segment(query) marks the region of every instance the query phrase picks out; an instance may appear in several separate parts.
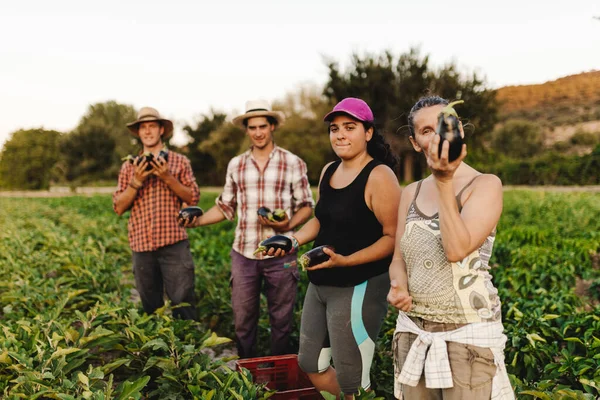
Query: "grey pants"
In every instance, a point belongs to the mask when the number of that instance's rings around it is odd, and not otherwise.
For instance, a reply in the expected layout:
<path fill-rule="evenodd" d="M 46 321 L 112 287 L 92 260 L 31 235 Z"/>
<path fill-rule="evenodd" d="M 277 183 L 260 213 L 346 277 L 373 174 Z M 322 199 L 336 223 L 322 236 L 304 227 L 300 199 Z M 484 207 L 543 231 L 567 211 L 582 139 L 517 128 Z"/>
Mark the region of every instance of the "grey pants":
<path fill-rule="evenodd" d="M 367 390 L 370 386 L 370 371 L 377 338 L 387 311 L 387 295 L 390 285 L 389 273 L 385 272 L 353 287 L 318 286 L 310 283 L 306 293 L 302 315 L 300 334 L 299 364 L 302 370 L 309 373 L 320 373 L 328 370 L 332 358 L 335 367 L 338 383 L 345 394 L 357 393 L 359 386 Z"/>
<path fill-rule="evenodd" d="M 174 244 L 162 247 L 155 251 L 143 252 L 133 252 L 133 270 L 137 289 L 140 295 L 144 311 L 149 314 L 164 305 L 163 296 L 165 291 L 173 306 L 174 305 L 187 302 L 191 305 L 177 308 L 173 310 L 173 315 L 183 319 L 198 319 L 195 307 L 196 301 L 194 291 L 194 265 L 188 240 L 184 240 Z"/>
<path fill-rule="evenodd" d="M 299 278 L 296 261 L 296 255 L 287 255 L 283 257 L 260 260 L 249 259 L 233 250 L 231 254 L 232 264 L 231 278 L 232 296 L 232 304 L 238 353 L 240 358 L 250 358 L 256 356 L 256 341 L 259 315 L 260 295 L 263 285 L 267 301 L 271 332 L 271 355 L 282 355 L 290 352 L 290 343 L 289 338 L 292 330 L 293 314 L 297 291 L 297 285 Z"/>

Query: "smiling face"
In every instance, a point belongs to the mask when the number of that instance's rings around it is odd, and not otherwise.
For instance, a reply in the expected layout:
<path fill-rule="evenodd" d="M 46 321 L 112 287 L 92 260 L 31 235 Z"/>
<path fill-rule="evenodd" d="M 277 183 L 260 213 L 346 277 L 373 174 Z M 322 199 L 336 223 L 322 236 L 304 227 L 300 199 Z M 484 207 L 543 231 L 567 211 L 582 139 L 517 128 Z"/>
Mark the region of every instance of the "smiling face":
<path fill-rule="evenodd" d="M 337 156 L 344 160 L 348 160 L 356 157 L 367 151 L 367 142 L 372 139 L 373 132 L 373 128 L 365 129 L 363 123 L 345 114 L 339 114 L 330 121 L 329 127 L 330 141 L 333 149 Z"/>
<path fill-rule="evenodd" d="M 266 117 L 255 117 L 249 118 L 246 122 L 246 132 L 250 139 L 253 146 L 261 150 L 265 148 L 273 143 L 273 133 L 275 126 L 269 122 Z"/>
<path fill-rule="evenodd" d="M 164 132 L 164 129 L 158 121 L 150 121 L 146 122 L 141 122 L 138 127 L 138 134 L 142 143 L 145 148 L 154 148 L 161 142 L 161 138 Z"/>

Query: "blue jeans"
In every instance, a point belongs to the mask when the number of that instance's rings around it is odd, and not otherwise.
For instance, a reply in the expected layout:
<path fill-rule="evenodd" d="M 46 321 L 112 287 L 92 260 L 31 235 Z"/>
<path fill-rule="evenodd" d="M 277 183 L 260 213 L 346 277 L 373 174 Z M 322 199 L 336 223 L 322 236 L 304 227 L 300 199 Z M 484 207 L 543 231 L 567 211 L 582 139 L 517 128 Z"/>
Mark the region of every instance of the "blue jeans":
<path fill-rule="evenodd" d="M 154 251 L 142 252 L 133 252 L 133 270 L 137 289 L 140 295 L 144 311 L 149 314 L 164 305 L 163 297 L 165 292 L 172 305 L 189 302 L 190 306 L 180 307 L 173 310 L 173 316 L 185 319 L 198 319 L 195 307 L 196 302 L 194 290 L 194 265 L 188 240 L 183 240 L 174 244 L 162 247 Z"/>
<path fill-rule="evenodd" d="M 289 354 L 290 350 L 289 338 L 292 330 L 293 318 L 293 311 L 296 299 L 297 285 L 299 278 L 295 255 L 260 260 L 250 259 L 232 250 L 231 254 L 232 264 L 231 278 L 232 296 L 232 304 L 238 353 L 240 358 L 250 358 L 256 356 L 256 341 L 259 316 L 260 295 L 263 284 L 268 305 L 268 309 L 271 328 L 271 355 Z"/>

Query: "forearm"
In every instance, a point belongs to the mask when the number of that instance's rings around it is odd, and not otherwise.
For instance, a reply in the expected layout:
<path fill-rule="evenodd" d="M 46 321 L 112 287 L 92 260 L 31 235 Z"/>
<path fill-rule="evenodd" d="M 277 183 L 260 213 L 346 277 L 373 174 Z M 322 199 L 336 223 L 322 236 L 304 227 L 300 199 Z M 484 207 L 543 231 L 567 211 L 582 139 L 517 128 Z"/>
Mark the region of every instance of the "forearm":
<path fill-rule="evenodd" d="M 396 280 L 399 289 L 404 291 L 408 291 L 408 278 L 406 269 L 406 265 L 402 259 L 394 258 L 391 263 L 389 269 L 390 281 Z"/>
<path fill-rule="evenodd" d="M 300 230 L 293 235 L 298 241 L 299 245 L 303 245 L 312 241 L 316 238 L 320 229 L 320 223 L 318 219 L 314 217 L 304 224 Z"/>
<path fill-rule="evenodd" d="M 459 261 L 466 257 L 471 241 L 469 232 L 459 212 L 452 182 L 444 182 L 436 181 L 436 185 L 438 193 L 439 209 L 440 232 L 445 253 L 448 260 L 452 262 Z"/>
<path fill-rule="evenodd" d="M 126 212 L 132 205 L 137 195 L 138 190 L 132 187 L 133 186 L 128 186 L 125 190 L 116 197 L 115 202 L 115 210 L 119 216 Z"/>
<path fill-rule="evenodd" d="M 391 255 L 394 249 L 394 237 L 389 235 L 384 235 L 373 244 L 350 255 L 346 256 L 346 263 L 342 266 L 347 267 L 365 264 L 379 260 Z"/>
<path fill-rule="evenodd" d="M 217 223 L 222 221 L 226 219 L 222 211 L 215 205 L 202 215 L 195 220 L 193 226 L 194 227 L 209 225 Z"/>
<path fill-rule="evenodd" d="M 313 211 L 311 207 L 302 207 L 293 215 L 288 224 L 289 230 L 293 230 L 307 221 L 308 221 L 311 216 Z"/>
<path fill-rule="evenodd" d="M 178 179 L 171 175 L 163 180 L 173 192 L 184 202 L 189 205 L 193 204 L 194 197 L 193 188 L 183 185 Z"/>

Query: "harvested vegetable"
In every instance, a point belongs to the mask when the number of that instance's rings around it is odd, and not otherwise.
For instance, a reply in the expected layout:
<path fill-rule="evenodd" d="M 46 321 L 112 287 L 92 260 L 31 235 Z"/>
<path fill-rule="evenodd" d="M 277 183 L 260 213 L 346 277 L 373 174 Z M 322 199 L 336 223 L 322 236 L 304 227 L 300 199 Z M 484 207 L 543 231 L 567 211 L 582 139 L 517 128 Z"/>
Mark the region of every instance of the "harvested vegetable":
<path fill-rule="evenodd" d="M 267 252 L 272 248 L 276 250 L 281 249 L 287 253 L 289 253 L 293 248 L 292 238 L 284 235 L 275 235 L 268 238 L 259 243 L 259 247 L 254 252 L 255 255 L 262 252 Z"/>
<path fill-rule="evenodd" d="M 314 266 L 327 261 L 330 259 L 330 256 L 323 251 L 326 247 L 332 251 L 335 251 L 334 247 L 327 245 L 323 245 L 315 248 L 303 254 L 299 259 L 299 264 L 303 270 L 310 267 Z"/>
<path fill-rule="evenodd" d="M 266 218 L 273 222 L 280 222 L 286 219 L 286 214 L 285 210 L 281 209 L 276 209 L 272 211 L 269 208 L 265 207 L 260 207 L 257 212 L 258 215 Z"/>
<path fill-rule="evenodd" d="M 187 207 L 180 210 L 178 216 L 178 220 L 190 220 L 196 217 L 199 217 L 203 215 L 203 212 L 202 208 L 195 206 L 189 206 L 191 207 Z"/>
<path fill-rule="evenodd" d="M 136 157 L 129 155 L 122 158 L 122 161 L 127 161 L 131 164 L 136 165 L 143 160 L 141 158 L 145 158 L 147 162 L 146 171 L 149 171 L 153 169 L 153 165 L 151 163 L 152 160 L 154 160 L 154 155 L 150 152 L 146 152 L 141 155 Z M 160 150 L 158 157 L 162 157 L 166 161 L 168 161 L 168 150 Z"/>
<path fill-rule="evenodd" d="M 448 161 L 454 161 L 459 157 L 462 151 L 463 140 L 460 132 L 458 115 L 452 106 L 463 103 L 463 99 L 458 101 L 452 102 L 444 107 L 438 116 L 438 124 L 436 132 L 441 138 L 438 150 L 438 156 L 441 157 L 443 143 L 446 139 L 449 143 Z"/>

